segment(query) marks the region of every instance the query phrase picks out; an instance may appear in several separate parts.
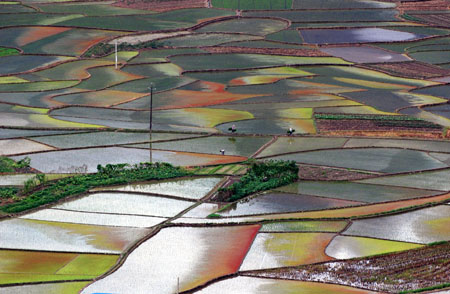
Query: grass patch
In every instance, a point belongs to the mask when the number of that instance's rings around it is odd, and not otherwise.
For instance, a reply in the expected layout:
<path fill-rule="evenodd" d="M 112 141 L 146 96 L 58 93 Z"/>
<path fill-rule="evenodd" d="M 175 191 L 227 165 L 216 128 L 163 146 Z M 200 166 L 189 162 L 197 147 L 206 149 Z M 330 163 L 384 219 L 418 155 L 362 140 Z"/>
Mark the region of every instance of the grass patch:
<path fill-rule="evenodd" d="M 298 179 L 298 173 L 299 169 L 294 161 L 275 161 L 272 160 L 264 162 L 253 162 L 247 174 L 242 177 L 239 182 L 234 183 L 228 187 L 219 189 L 219 198 L 232 202 L 254 193 L 271 189 L 291 183 Z"/>
<path fill-rule="evenodd" d="M 141 163 L 136 165 L 131 166 L 127 164 L 109 165 L 109 164 L 104 167 L 100 165 L 97 168 L 99 172 L 92 174 L 78 175 L 62 179 L 44 186 L 40 189 L 32 192 L 24 197 L 20 201 L 2 207 L 2 211 L 8 213 L 16 213 L 41 206 L 42 205 L 54 202 L 66 197 L 83 193 L 94 187 L 123 184 L 139 181 L 156 180 L 165 179 L 189 175 L 190 172 L 180 167 L 175 167 L 166 163 L 157 163 L 153 164 L 147 163 Z"/>
<path fill-rule="evenodd" d="M 444 283 L 439 285 L 428 287 L 412 290 L 403 291 L 399 292 L 399 294 L 414 293 L 419 293 L 421 292 L 435 290 L 442 289 L 450 287 L 450 283 Z"/>
<path fill-rule="evenodd" d="M 12 48 L 0 47 L 0 57 L 2 56 L 19 55 L 20 53 L 20 51 L 16 49 Z"/>

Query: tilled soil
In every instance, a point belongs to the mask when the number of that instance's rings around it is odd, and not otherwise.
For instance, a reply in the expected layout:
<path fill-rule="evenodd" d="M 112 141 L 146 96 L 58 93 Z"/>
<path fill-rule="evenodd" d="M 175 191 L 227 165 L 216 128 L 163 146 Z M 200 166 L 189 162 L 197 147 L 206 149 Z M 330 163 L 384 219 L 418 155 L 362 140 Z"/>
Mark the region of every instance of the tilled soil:
<path fill-rule="evenodd" d="M 116 6 L 126 8 L 143 9 L 161 12 L 166 11 L 187 8 L 192 8 L 207 7 L 207 0 L 149 0 L 145 1 L 141 0 L 120 0 L 113 5 Z"/>
<path fill-rule="evenodd" d="M 398 76 L 412 78 L 426 78 L 424 79 L 439 77 L 449 75 L 450 71 L 445 69 L 419 62 L 414 61 L 414 62 L 388 63 L 384 63 L 367 65 L 361 66 L 366 68 L 378 70 Z"/>
<path fill-rule="evenodd" d="M 291 268 L 278 269 L 264 272 L 250 272 L 249 275 L 256 276 L 297 280 L 306 281 L 313 281 L 339 284 L 379 291 L 394 293 L 402 291 L 418 289 L 444 284 L 450 282 L 450 243 L 448 242 L 443 244 L 379 256 L 339 261 L 335 261 L 319 264 L 309 265 Z"/>
<path fill-rule="evenodd" d="M 367 173 L 362 173 L 360 172 L 343 169 L 324 167 L 319 167 L 304 165 L 298 165 L 299 169 L 299 178 L 302 180 L 330 181 L 343 180 L 356 180 L 365 179 L 369 178 L 376 177 L 376 175 Z"/>
<path fill-rule="evenodd" d="M 331 56 L 327 54 L 318 50 L 310 49 L 312 50 L 306 49 L 296 49 L 274 48 L 259 48 L 237 47 L 208 47 L 204 49 L 211 53 L 235 53 L 258 54 L 283 55 L 292 56 L 296 56 L 319 57 L 324 57 Z"/>

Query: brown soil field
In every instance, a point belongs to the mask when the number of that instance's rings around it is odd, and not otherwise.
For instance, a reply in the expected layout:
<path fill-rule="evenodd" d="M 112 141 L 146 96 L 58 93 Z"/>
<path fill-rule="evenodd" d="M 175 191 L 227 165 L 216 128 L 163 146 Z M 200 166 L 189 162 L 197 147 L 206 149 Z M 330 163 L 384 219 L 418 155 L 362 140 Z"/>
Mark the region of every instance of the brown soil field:
<path fill-rule="evenodd" d="M 300 164 L 299 165 L 299 179 L 304 180 L 327 181 L 358 180 L 376 177 L 376 175 L 346 170 L 348 169 L 343 169 L 323 167 L 318 167 Z"/>
<path fill-rule="evenodd" d="M 414 121 L 388 121 L 366 120 L 352 119 L 332 120 L 328 120 L 318 119 L 316 121 L 316 125 L 320 132 L 323 131 L 334 131 L 349 130 L 353 130 L 382 131 L 423 131 L 431 133 L 435 131 L 441 132 L 441 127 L 436 124 L 436 128 L 427 126 L 428 124 L 423 125 Z"/>
<path fill-rule="evenodd" d="M 398 5 L 398 9 L 402 11 L 413 11 L 434 10 L 448 10 L 450 7 L 450 2 L 447 0 L 432 0 L 430 1 L 422 1 L 406 2 L 400 1 Z"/>
<path fill-rule="evenodd" d="M 318 50 L 300 49 L 294 49 L 272 48 L 258 48 L 236 47 L 220 47 L 211 47 L 203 48 L 207 51 L 211 53 L 236 53 L 259 54 L 280 55 L 293 56 L 297 56 L 318 57 L 322 57 L 331 56 L 327 54 Z"/>
<path fill-rule="evenodd" d="M 273 270 L 264 272 L 251 272 L 247 275 L 307 281 L 315 281 L 331 283 L 335 283 L 378 291 L 382 291 L 392 293 L 409 290 L 418 289 L 440 285 L 450 281 L 450 242 L 446 243 L 395 253 L 365 258 L 360 258 L 341 261 L 334 261 L 325 263 Z"/>
<path fill-rule="evenodd" d="M 189 8 L 208 7 L 207 4 L 208 0 L 149 0 L 145 1 L 141 0 L 120 0 L 114 4 L 114 6 L 126 8 L 144 9 L 149 10 L 161 12 L 164 11 L 174 10 L 178 9 Z"/>
<path fill-rule="evenodd" d="M 415 61 L 413 62 L 387 63 L 379 64 L 375 64 L 360 66 L 362 67 L 381 71 L 398 76 L 410 78 L 422 78 L 426 79 L 450 75 L 450 71 L 448 70 L 420 62 Z"/>

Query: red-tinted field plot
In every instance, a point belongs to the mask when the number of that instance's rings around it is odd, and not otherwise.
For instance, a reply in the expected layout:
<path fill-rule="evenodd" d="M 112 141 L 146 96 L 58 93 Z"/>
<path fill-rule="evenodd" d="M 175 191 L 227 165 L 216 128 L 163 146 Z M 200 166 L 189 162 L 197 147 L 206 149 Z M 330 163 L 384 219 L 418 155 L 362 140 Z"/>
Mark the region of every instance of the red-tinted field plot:
<path fill-rule="evenodd" d="M 96 30 L 81 29 L 58 27 L 45 27 L 38 26 L 32 27 L 11 28 L 0 30 L 0 39 L 5 41 L 0 42 L 3 45 L 19 47 L 27 53 L 46 54 L 75 55 L 80 55 L 91 46 L 110 37 L 124 34 L 121 32 L 115 32 Z"/>
<path fill-rule="evenodd" d="M 206 228 L 168 228 L 161 231 L 155 236 L 141 245 L 129 256 L 124 264 L 115 272 L 111 275 L 94 283 L 85 289 L 82 293 L 105 292 L 125 292 L 132 287 L 134 292 L 141 293 L 149 291 L 161 293 L 172 293 L 177 290 L 177 278 L 179 278 L 179 286 L 181 291 L 191 289 L 223 275 L 231 274 L 237 271 L 260 226 L 242 226 L 240 227 Z M 149 275 L 158 278 L 149 280 Z"/>

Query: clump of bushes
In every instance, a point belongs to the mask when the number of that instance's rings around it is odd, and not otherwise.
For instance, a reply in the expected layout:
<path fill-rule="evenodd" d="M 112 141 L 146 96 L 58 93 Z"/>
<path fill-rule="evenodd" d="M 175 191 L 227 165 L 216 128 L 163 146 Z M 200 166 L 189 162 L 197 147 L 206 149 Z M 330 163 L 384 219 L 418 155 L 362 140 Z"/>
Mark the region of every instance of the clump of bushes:
<path fill-rule="evenodd" d="M 0 198 L 2 199 L 6 199 L 13 198 L 18 193 L 18 189 L 14 187 L 1 187 L 0 190 Z"/>
<path fill-rule="evenodd" d="M 89 48 L 84 54 L 83 57 L 95 57 L 107 55 L 113 53 L 115 50 L 115 45 L 113 44 L 103 43 L 101 42 Z M 143 42 L 135 44 L 130 44 L 125 42 L 123 43 L 119 43 L 117 47 L 117 51 L 129 51 L 145 49 L 151 48 L 154 49 L 159 48 L 164 46 L 164 44 L 160 42 L 154 41 L 147 42 Z"/>
<path fill-rule="evenodd" d="M 291 183 L 297 180 L 299 169 L 294 161 L 278 161 L 270 160 L 263 162 L 255 162 L 251 163 L 251 166 L 247 173 L 240 180 L 225 188 L 219 189 L 219 198 L 232 202 L 240 199 L 246 196 L 257 192 L 271 189 Z"/>
<path fill-rule="evenodd" d="M 18 169 L 29 168 L 30 166 L 30 158 L 26 157 L 18 161 L 17 162 L 7 157 L 1 156 L 0 157 L 0 173 L 14 172 Z"/>
<path fill-rule="evenodd" d="M 85 174 L 61 179 L 55 182 L 50 182 L 41 189 L 33 192 L 19 201 L 2 207 L 2 211 L 9 213 L 17 213 L 49 203 L 55 202 L 68 196 L 84 193 L 95 187 L 129 183 L 139 181 L 165 179 L 189 175 L 190 172 L 180 167 L 175 167 L 166 163 L 141 163 L 133 166 L 126 164 L 98 166 L 98 172 L 93 174 Z M 45 178 L 41 179 L 35 178 L 32 182 L 41 184 L 45 182 Z"/>

